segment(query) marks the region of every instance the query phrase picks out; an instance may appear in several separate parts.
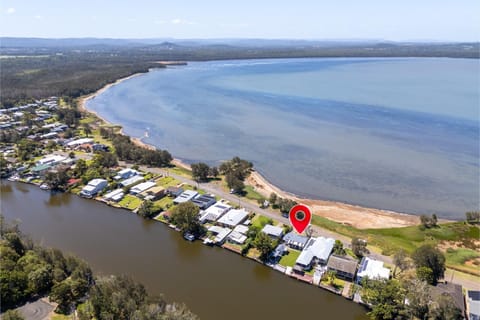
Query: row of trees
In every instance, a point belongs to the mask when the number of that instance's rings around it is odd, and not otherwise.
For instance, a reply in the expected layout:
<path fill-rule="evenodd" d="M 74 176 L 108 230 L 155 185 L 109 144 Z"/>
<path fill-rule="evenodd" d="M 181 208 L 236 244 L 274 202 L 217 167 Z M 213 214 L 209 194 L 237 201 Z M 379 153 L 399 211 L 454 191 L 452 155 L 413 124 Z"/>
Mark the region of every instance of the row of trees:
<path fill-rule="evenodd" d="M 160 167 L 168 166 L 173 159 L 171 155 L 168 151 L 156 149 L 154 150 L 145 148 L 134 144 L 128 136 L 116 133 L 110 128 L 102 128 L 100 130 L 101 137 L 110 139 L 115 149 L 116 154 L 120 160 L 129 161 L 141 165 L 146 165 Z"/>
<path fill-rule="evenodd" d="M 209 178 L 215 178 L 219 175 L 219 171 L 217 167 L 210 167 L 206 164 L 201 162 L 199 163 L 195 163 L 191 165 L 191 170 L 193 179 L 198 182 L 205 182 L 209 180 Z"/>
<path fill-rule="evenodd" d="M 273 209 L 278 209 L 283 213 L 288 213 L 291 209 L 291 208 L 297 204 L 294 200 L 282 198 L 280 197 L 275 193 L 271 193 L 269 199 L 269 201 Z"/>

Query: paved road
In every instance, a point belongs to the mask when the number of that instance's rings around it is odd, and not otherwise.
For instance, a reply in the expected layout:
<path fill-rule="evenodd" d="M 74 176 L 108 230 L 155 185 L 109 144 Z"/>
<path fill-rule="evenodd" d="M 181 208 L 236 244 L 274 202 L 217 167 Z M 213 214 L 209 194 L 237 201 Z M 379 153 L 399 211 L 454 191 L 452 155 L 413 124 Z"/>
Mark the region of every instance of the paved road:
<path fill-rule="evenodd" d="M 21 307 L 17 309 L 23 317 L 27 320 L 38 320 L 49 319 L 49 314 L 53 311 L 55 307 L 42 299 L 38 299 L 37 301 L 28 303 Z"/>

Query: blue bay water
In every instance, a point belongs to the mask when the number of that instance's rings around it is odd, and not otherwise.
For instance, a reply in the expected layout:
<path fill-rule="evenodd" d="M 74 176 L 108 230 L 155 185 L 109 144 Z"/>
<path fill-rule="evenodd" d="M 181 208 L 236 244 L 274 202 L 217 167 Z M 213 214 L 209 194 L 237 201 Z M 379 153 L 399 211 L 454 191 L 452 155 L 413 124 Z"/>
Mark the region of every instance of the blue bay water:
<path fill-rule="evenodd" d="M 281 188 L 302 196 L 346 202 L 366 206 L 412 213 L 434 213 L 447 218 L 463 218 L 465 210 L 479 210 L 479 61 L 463 59 L 340 59 L 295 59 L 194 62 L 187 66 L 155 70 L 116 85 L 88 102 L 86 106 L 113 122 L 121 124 L 127 134 L 138 137 L 149 131 L 149 138 L 144 141 L 168 150 L 176 157 L 188 162 L 204 161 L 212 165 L 237 155 L 252 161 L 257 169 L 270 181 Z"/>

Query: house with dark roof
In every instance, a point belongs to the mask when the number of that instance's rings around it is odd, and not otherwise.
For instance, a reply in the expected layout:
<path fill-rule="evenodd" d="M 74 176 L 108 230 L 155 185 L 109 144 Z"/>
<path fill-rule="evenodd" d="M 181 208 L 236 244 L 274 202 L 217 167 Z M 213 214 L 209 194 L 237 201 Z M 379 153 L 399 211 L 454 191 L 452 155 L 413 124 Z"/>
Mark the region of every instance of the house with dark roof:
<path fill-rule="evenodd" d="M 200 195 L 191 200 L 194 204 L 198 206 L 201 210 L 205 210 L 206 209 L 217 202 L 214 196 L 206 194 L 203 195 Z"/>
<path fill-rule="evenodd" d="M 331 255 L 328 261 L 327 266 L 328 270 L 331 270 L 335 272 L 337 277 L 350 281 L 353 281 L 357 269 L 358 261 L 353 259 L 346 256 Z"/>
<path fill-rule="evenodd" d="M 439 296 L 443 295 L 450 296 L 453 300 L 455 305 L 461 312 L 465 318 L 465 301 L 463 293 L 463 289 L 461 285 L 457 284 L 449 283 L 439 283 L 435 286 L 430 286 L 433 301 L 436 300 Z"/>
<path fill-rule="evenodd" d="M 286 245 L 293 249 L 299 250 L 303 250 L 308 241 L 309 237 L 302 236 L 293 231 L 291 231 L 284 236 L 283 239 Z"/>

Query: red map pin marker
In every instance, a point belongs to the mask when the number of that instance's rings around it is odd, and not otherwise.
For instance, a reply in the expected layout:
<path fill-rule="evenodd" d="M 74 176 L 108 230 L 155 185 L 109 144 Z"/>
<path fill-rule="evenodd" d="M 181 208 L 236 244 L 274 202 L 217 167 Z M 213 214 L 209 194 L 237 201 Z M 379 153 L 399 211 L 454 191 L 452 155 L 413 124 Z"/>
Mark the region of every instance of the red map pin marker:
<path fill-rule="evenodd" d="M 302 204 L 298 204 L 291 208 L 291 209 L 289 213 L 289 219 L 291 224 L 297 233 L 301 234 L 308 226 L 310 224 L 311 218 L 311 214 L 310 209 L 306 206 Z"/>

